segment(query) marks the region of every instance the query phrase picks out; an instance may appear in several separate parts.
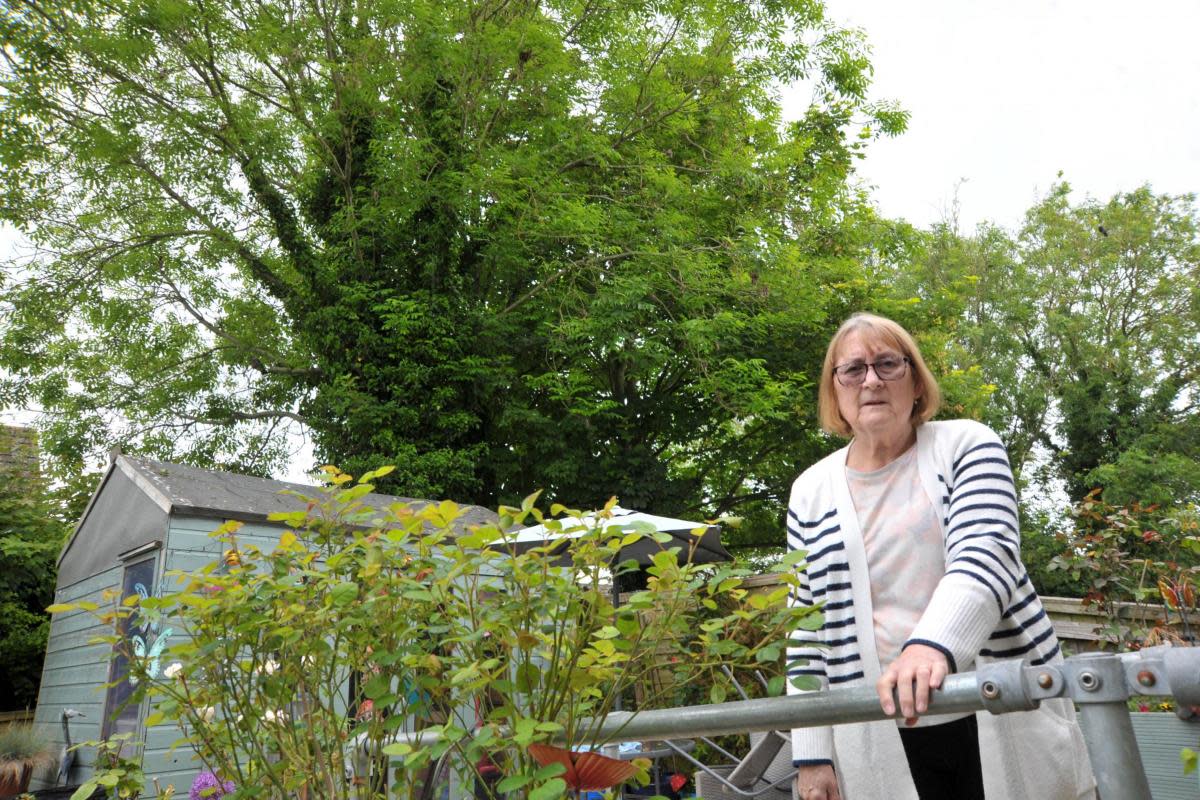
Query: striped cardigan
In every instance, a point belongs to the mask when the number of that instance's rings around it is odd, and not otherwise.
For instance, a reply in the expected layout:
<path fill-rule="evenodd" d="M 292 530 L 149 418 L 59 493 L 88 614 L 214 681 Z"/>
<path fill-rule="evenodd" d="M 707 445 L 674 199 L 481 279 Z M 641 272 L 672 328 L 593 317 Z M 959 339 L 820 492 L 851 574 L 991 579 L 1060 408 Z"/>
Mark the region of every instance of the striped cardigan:
<path fill-rule="evenodd" d="M 939 516 L 944 543 L 945 573 L 907 644 L 922 643 L 945 653 L 952 671 L 970 670 L 978 659 L 1027 657 L 1034 665 L 1060 658 L 1058 641 L 1021 561 L 1015 485 L 1003 445 L 990 429 L 971 420 L 929 422 L 917 428 L 917 459 L 921 482 Z M 789 675 L 814 677 L 821 689 L 837 685 L 874 684 L 881 672 L 874 644 L 871 597 L 865 553 L 845 474 L 848 446 L 818 462 L 794 481 L 787 517 L 788 548 L 809 553 L 794 604 L 821 605 L 825 616 L 820 629 L 793 631 L 787 651 Z M 794 764 L 832 763 L 834 747 L 832 727 L 795 729 L 792 736 Z M 801 692 L 789 683 L 789 693 Z"/>

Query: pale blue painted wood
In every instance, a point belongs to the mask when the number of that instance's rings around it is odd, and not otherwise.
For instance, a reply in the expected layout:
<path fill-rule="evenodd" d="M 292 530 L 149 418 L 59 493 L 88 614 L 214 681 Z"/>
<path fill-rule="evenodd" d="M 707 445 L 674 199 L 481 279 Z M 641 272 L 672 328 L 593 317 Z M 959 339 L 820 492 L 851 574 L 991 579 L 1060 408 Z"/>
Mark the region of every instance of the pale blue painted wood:
<path fill-rule="evenodd" d="M 44 731 L 58 750 L 63 744 L 61 713 L 64 708 L 73 708 L 86 714 L 69 721 L 73 742 L 99 739 L 105 695 L 104 684 L 108 681 L 111 649 L 108 645 L 87 645 L 87 641 L 96 636 L 111 633 L 112 627 L 99 622 L 91 613 L 77 611 L 52 616 L 35 720 L 35 724 Z M 122 571 L 120 566 L 116 565 L 101 573 L 55 591 L 55 603 L 87 601 L 103 606 L 108 602 L 101 596 L 105 591 L 119 587 Z M 85 748 L 79 751 L 72 774 L 72 782 L 80 782 L 94 759 L 94 752 Z M 36 776 L 32 788 L 45 788 L 51 784 L 53 776 Z"/>
<path fill-rule="evenodd" d="M 1181 720 L 1172 713 L 1134 712 L 1131 717 L 1143 763 L 1154 800 L 1195 800 L 1200 797 L 1200 778 L 1196 772 L 1184 776 L 1180 753 L 1183 747 L 1190 747 L 1194 750 L 1200 749 L 1200 723 Z"/>
<path fill-rule="evenodd" d="M 226 543 L 209 535 L 220 527 L 223 521 L 209 518 L 172 516 L 165 540 L 164 573 L 167 577 L 166 590 L 170 591 L 180 586 L 169 573 L 195 571 L 218 560 L 227 547 Z M 204 768 L 190 747 L 185 745 L 173 749 L 173 745 L 184 734 L 172 724 L 162 724 L 146 731 L 143 755 L 143 768 L 148 780 L 156 776 L 163 787 L 173 782 L 178 792 L 187 792 L 195 775 Z M 273 549 L 286 528 L 281 525 L 257 524 L 245 524 L 237 532 L 238 543 L 243 547 L 251 545 L 266 551 Z M 166 624 L 178 630 L 183 627 L 176 622 Z M 182 640 L 181 636 L 172 637 L 172 644 Z"/>
<path fill-rule="evenodd" d="M 102 670 L 107 677 L 110 652 L 107 648 L 101 651 L 93 651 L 90 658 L 85 660 L 71 660 L 43 671 L 42 685 L 48 688 L 59 688 L 80 685 L 88 685 Z"/>

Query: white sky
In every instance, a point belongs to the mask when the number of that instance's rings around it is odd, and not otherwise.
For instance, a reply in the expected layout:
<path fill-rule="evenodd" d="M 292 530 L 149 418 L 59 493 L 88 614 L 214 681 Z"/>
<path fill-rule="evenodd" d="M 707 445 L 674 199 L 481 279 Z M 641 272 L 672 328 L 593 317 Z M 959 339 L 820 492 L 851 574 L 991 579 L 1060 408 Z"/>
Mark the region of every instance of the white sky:
<path fill-rule="evenodd" d="M 1200 19 L 1200 0 L 1011 0 L 1003 3 L 992 0 L 827 0 L 829 17 L 842 24 L 864 29 L 871 44 L 875 78 L 872 97 L 896 99 L 912 114 L 907 133 L 873 143 L 858 170 L 885 216 L 902 217 L 922 227 L 949 217 L 957 186 L 960 230 L 968 232 L 983 219 L 1013 228 L 1061 172 L 1077 191 L 1076 200 L 1087 194 L 1102 199 L 1149 182 L 1158 193 L 1200 192 Z M 0 259 L 13 254 L 15 236 L 0 225 Z M 795 91 L 785 97 L 793 116 L 808 102 L 807 92 Z M 12 409 L 0 412 L 0 421 L 25 420 L 28 415 Z"/>
<path fill-rule="evenodd" d="M 1195 0 L 1012 0 L 1005 2 L 974 0 L 826 0 L 830 19 L 865 30 L 873 50 L 874 98 L 896 98 L 912 115 L 906 134 L 872 144 L 860 170 L 883 214 L 923 226 L 947 218 L 959 180 L 960 228 L 967 233 L 982 219 L 1013 228 L 1062 171 L 1081 199 L 1086 194 L 1102 199 L 1149 182 L 1157 193 L 1200 192 L 1200 3 Z"/>

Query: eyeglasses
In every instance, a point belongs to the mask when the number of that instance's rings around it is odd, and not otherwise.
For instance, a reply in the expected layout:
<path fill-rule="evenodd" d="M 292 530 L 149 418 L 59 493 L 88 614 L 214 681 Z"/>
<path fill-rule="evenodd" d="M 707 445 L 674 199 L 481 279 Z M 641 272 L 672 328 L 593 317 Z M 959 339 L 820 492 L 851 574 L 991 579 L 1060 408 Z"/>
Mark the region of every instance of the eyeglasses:
<path fill-rule="evenodd" d="M 884 356 L 873 362 L 854 361 L 833 368 L 834 374 L 840 384 L 845 387 L 855 387 L 860 385 L 865 381 L 868 369 L 873 368 L 879 379 L 885 381 L 892 381 L 904 377 L 907 372 L 907 366 L 912 363 L 908 357 L 894 356 Z"/>

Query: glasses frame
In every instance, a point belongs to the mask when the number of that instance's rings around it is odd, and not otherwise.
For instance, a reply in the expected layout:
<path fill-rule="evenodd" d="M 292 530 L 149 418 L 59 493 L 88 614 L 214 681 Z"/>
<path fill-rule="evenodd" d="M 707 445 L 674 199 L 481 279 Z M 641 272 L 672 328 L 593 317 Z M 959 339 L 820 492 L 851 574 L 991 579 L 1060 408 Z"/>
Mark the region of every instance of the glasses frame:
<path fill-rule="evenodd" d="M 861 380 L 848 382 L 843 377 L 843 369 L 850 366 L 858 366 L 859 362 L 834 366 L 832 370 L 835 378 L 840 385 L 846 388 L 855 388 L 864 384 L 869 370 L 874 370 L 877 377 L 882 381 L 889 382 L 899 380 L 907 376 L 913 363 L 911 358 L 907 356 L 899 356 L 901 362 L 906 366 L 901 373 L 889 378 L 881 375 L 876 365 L 879 361 L 892 356 L 886 356 L 873 362 L 862 362 L 861 365 L 865 367 Z"/>

